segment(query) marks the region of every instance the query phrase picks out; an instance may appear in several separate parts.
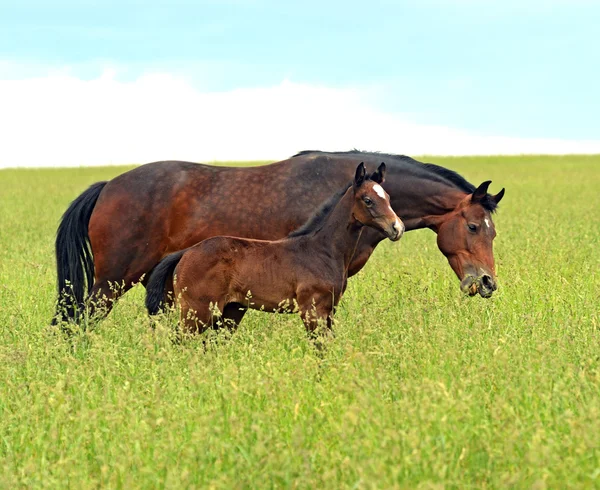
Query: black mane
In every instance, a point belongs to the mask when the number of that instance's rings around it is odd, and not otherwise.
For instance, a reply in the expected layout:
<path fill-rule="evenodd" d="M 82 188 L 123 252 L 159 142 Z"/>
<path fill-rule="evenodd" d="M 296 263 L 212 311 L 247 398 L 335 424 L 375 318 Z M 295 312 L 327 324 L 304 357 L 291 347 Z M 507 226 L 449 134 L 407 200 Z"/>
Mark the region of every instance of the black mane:
<path fill-rule="evenodd" d="M 349 183 L 321 204 L 312 216 L 301 226 L 286 236 L 289 238 L 308 235 L 321 229 L 327 217 L 331 212 L 352 184 L 353 183 Z"/>
<path fill-rule="evenodd" d="M 433 181 L 443 182 L 459 189 L 459 190 L 468 194 L 472 194 L 476 189 L 476 187 L 455 171 L 446 168 L 435 164 L 420 162 L 406 155 L 401 155 L 377 152 L 366 152 L 355 149 L 343 152 L 327 152 L 316 150 L 305 150 L 296 154 L 291 158 L 302 156 L 306 156 L 312 154 L 348 156 L 357 156 L 361 158 L 369 157 L 383 160 L 387 164 L 391 167 L 392 162 L 402 165 L 404 170 L 408 173 L 426 178 Z M 488 193 L 481 203 L 485 209 L 491 212 L 495 211 L 497 207 L 497 203 L 493 200 L 491 195 Z"/>

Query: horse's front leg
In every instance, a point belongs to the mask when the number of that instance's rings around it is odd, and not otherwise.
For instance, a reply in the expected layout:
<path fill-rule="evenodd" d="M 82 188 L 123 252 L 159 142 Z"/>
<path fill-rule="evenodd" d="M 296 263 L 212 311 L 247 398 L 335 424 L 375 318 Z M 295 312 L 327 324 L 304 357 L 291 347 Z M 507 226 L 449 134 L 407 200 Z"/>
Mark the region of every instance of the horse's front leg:
<path fill-rule="evenodd" d="M 334 300 L 332 316 L 336 315 L 338 305 L 342 298 L 347 288 L 348 281 L 346 277 L 343 283 L 343 285 L 339 294 Z"/>
<path fill-rule="evenodd" d="M 375 248 L 369 247 L 365 247 L 361 249 L 357 249 L 354 256 L 353 256 L 348 268 L 348 278 L 358 273 L 365 265 L 372 254 Z"/>
<path fill-rule="evenodd" d="M 369 259 L 378 243 L 385 239 L 385 236 L 380 232 L 371 228 L 365 227 L 360 237 L 355 251 L 348 268 L 348 278 L 358 273 L 365 265 Z"/>

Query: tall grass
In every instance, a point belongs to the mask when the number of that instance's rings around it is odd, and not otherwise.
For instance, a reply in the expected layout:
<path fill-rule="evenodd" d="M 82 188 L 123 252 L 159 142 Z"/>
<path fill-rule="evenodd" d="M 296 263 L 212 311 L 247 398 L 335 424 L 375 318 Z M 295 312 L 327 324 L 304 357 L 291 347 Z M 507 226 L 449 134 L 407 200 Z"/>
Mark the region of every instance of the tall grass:
<path fill-rule="evenodd" d="M 172 320 L 164 319 L 153 331 L 143 309 L 143 288 L 134 288 L 107 318 L 92 330 L 67 339 L 49 327 L 55 296 L 53 242 L 58 220 L 71 200 L 93 182 L 111 178 L 126 169 L 0 170 L 0 488 L 9 488 L 481 488 L 590 488 L 600 486 L 600 279 L 599 156 L 427 158 L 463 173 L 474 185 L 491 178 L 493 193 L 506 186 L 507 194 L 495 219 L 498 235 L 494 246 L 501 289 L 489 300 L 462 297 L 458 282 L 435 244 L 435 235 L 427 230 L 408 233 L 399 243 L 383 242 L 364 270 L 351 281 L 336 318 L 336 338 L 322 355 L 317 354 L 307 340 L 299 317 L 249 312 L 234 336 L 214 335 L 206 350 L 200 337 L 178 346 L 171 341 Z"/>

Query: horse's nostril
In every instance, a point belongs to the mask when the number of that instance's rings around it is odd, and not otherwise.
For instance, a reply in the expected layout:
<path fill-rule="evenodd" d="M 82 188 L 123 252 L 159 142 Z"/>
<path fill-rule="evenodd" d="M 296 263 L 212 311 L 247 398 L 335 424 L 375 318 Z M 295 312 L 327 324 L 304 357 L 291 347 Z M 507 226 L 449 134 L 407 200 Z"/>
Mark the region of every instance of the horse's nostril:
<path fill-rule="evenodd" d="M 491 276 L 486 274 L 485 273 L 482 277 L 481 275 L 481 282 L 484 287 L 489 289 L 493 289 L 494 287 L 494 282 Z"/>

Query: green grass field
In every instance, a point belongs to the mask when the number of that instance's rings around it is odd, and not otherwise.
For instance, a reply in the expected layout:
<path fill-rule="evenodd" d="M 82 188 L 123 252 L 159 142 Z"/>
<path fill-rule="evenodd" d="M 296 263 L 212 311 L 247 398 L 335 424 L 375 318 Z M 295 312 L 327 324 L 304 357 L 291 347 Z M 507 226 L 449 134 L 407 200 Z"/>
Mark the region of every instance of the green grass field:
<path fill-rule="evenodd" d="M 0 171 L 0 488 L 435 488 L 600 488 L 600 156 L 520 157 L 424 158 L 456 170 L 475 184 L 492 178 L 491 192 L 508 189 L 495 220 L 498 233 L 495 249 L 500 288 L 492 299 L 462 297 L 457 280 L 428 230 L 407 233 L 399 243 L 383 242 L 363 271 L 352 279 L 336 319 L 336 338 L 321 357 L 310 346 L 299 317 L 250 312 L 232 338 L 217 337 L 205 353 L 198 338 L 177 346 L 170 341 L 171 324 L 165 321 L 153 332 L 143 306 L 143 289 L 139 286 L 125 296 L 110 316 L 90 331 L 67 340 L 49 327 L 55 297 L 54 238 L 59 218 L 71 201 L 91 183 L 125 172 L 124 167 Z"/>

